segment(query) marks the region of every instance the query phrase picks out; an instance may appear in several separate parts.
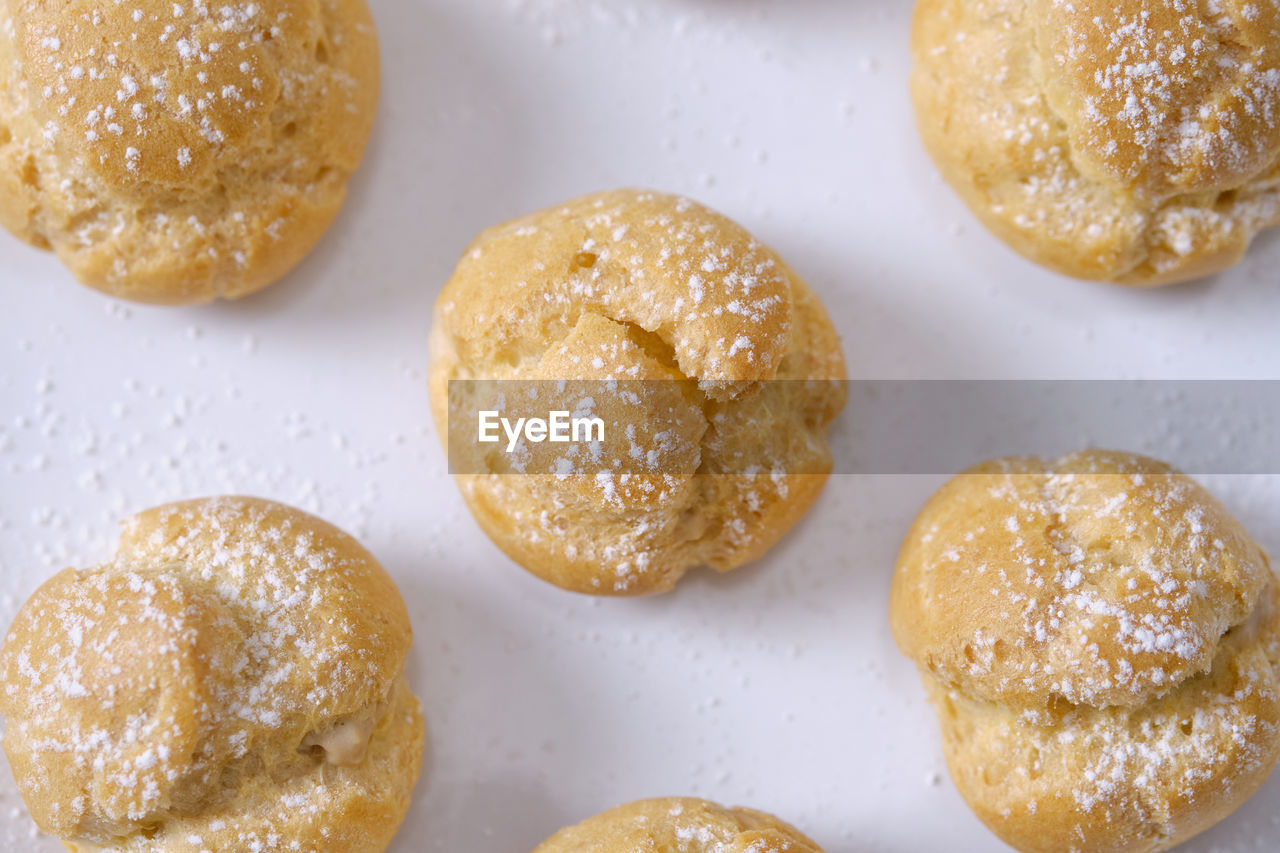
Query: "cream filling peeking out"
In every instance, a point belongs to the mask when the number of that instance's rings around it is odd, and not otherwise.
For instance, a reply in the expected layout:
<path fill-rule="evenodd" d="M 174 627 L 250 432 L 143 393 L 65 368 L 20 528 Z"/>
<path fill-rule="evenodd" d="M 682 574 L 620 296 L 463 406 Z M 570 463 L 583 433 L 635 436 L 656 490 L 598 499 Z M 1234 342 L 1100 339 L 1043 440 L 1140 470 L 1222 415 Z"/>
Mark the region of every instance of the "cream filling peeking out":
<path fill-rule="evenodd" d="M 324 729 L 307 734 L 301 745 L 300 751 L 307 752 L 323 751 L 326 762 L 336 766 L 358 766 L 364 761 L 372 735 L 378 723 L 387 712 L 390 703 L 381 702 L 376 705 L 336 722 Z"/>

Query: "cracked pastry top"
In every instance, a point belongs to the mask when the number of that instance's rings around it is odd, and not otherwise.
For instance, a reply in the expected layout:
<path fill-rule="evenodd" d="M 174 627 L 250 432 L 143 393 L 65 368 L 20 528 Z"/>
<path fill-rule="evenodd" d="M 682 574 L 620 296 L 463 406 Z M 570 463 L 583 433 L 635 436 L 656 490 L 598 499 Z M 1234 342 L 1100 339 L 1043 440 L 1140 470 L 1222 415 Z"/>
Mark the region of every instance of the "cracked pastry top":
<path fill-rule="evenodd" d="M 922 139 L 946 179 L 991 230 L 1028 258 L 1070 276 L 1132 285 L 1161 285 L 1213 274 L 1238 262 L 1257 233 L 1280 222 L 1280 2 L 1269 0 L 919 0 L 914 16 L 912 90 Z"/>
<path fill-rule="evenodd" d="M 382 853 L 407 811 L 422 759 L 425 721 L 402 673 L 412 637 L 407 610 L 393 582 L 368 552 L 341 531 L 307 514 L 278 504 L 247 498 L 219 498 L 162 506 L 127 520 L 114 559 L 88 571 L 66 570 L 45 583 L 22 608 L 0 652 L 0 711 L 6 716 L 5 749 L 21 794 L 39 827 L 74 850 L 192 853 L 240 850 L 291 850 L 333 853 Z"/>
<path fill-rule="evenodd" d="M 892 588 L 891 621 L 899 647 L 917 663 L 942 725 L 944 749 L 953 780 L 976 814 L 1005 841 L 1025 853 L 1147 853 L 1169 849 L 1221 820 L 1257 790 L 1280 758 L 1280 592 L 1266 556 L 1225 508 L 1193 480 L 1154 460 L 1117 452 L 1085 451 L 1054 460 L 1012 458 L 986 463 L 953 479 L 925 505 L 903 544 Z"/>
<path fill-rule="evenodd" d="M 534 853 L 634 853 L 638 851 L 670 851 L 674 853 L 822 853 L 821 848 L 793 827 L 768 814 L 745 808 L 726 808 L 704 800 L 688 798 L 666 798 L 634 802 L 603 813 L 580 824 L 563 829 L 535 849 Z"/>
<path fill-rule="evenodd" d="M 149 303 L 184 304 L 239 297 L 268 285 L 289 271 L 317 243 L 342 204 L 348 179 L 359 163 L 372 125 L 380 85 L 375 27 L 364 0 L 258 0 L 251 2 L 102 3 L 91 0 L 1 0 L 0 5 L 0 223 L 29 244 L 52 249 L 82 282 L 116 297 Z"/>
<path fill-rule="evenodd" d="M 524 473 L 514 473 L 500 449 L 456 479 L 480 525 L 511 558 L 544 579 L 570 590 L 593 594 L 634 595 L 666 591 L 693 566 L 733 569 L 763 554 L 798 520 L 815 500 L 832 466 L 825 431 L 845 403 L 845 369 L 839 339 L 817 298 L 781 259 L 737 224 L 687 199 L 653 192 L 625 190 L 589 196 L 489 229 L 467 250 L 437 303 L 431 343 L 430 385 L 435 419 L 442 439 L 449 440 L 451 380 L 495 380 L 510 398 L 533 383 L 546 382 L 545 402 L 557 398 L 569 412 L 586 406 L 612 424 L 604 442 L 594 447 L 541 445 Z M 556 380 L 592 382 L 593 393 L 581 396 Z M 475 435 L 474 423 L 456 425 Z"/>

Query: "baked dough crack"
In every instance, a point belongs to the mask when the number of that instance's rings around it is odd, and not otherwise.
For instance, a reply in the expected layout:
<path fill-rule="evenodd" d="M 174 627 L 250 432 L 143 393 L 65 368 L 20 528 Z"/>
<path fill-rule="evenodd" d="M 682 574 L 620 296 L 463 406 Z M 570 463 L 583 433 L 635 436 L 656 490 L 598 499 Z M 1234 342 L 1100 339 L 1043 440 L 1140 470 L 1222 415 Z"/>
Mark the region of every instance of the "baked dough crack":
<path fill-rule="evenodd" d="M 1186 840 L 1219 820 L 1263 784 L 1280 755 L 1280 587 L 1266 557 L 1234 518 L 1193 480 L 1153 460 L 1116 452 L 1087 451 L 1052 460 L 1016 457 L 987 463 L 953 479 L 924 507 L 904 541 L 893 583 L 891 619 L 898 645 L 916 662 L 939 716 L 947 762 L 958 788 L 978 816 L 1003 839 L 1024 853 L 1154 853 Z"/>
<path fill-rule="evenodd" d="M 412 636 L 404 603 L 391 580 L 368 552 L 346 534 L 300 511 L 254 498 L 217 498 L 158 507 L 126 521 L 114 560 L 87 571 L 66 570 L 43 585 L 23 607 L 0 653 L 0 710 L 8 720 L 3 744 L 32 817 L 49 835 L 94 843 L 127 853 L 267 849 L 267 836 L 305 848 L 381 853 L 396 831 L 420 768 L 424 730 L 420 706 L 404 682 L 403 667 Z M 325 754 L 299 753 L 303 743 L 324 748 Z"/>
<path fill-rule="evenodd" d="M 514 460 L 489 456 L 473 470 L 524 472 L 526 476 L 462 475 L 458 483 L 479 522 L 509 555 L 541 576 L 575 591 L 625 595 L 664 591 L 695 565 L 729 570 L 764 552 L 815 498 L 831 463 L 824 432 L 843 404 L 845 371 L 838 339 L 820 302 L 779 258 L 733 222 L 687 199 L 646 191 L 627 190 L 585 197 L 487 230 L 467 250 L 438 301 L 431 337 L 433 411 L 442 440 L 448 440 L 450 380 L 613 382 L 644 385 L 645 394 L 592 394 L 593 413 L 602 416 L 616 436 L 590 459 L 543 444 Z"/>

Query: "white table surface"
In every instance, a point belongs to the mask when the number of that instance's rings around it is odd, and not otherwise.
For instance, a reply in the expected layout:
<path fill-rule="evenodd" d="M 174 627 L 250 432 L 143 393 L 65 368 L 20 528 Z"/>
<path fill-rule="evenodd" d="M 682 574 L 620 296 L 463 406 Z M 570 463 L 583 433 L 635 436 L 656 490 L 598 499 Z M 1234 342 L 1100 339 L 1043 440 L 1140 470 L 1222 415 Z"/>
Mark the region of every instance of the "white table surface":
<path fill-rule="evenodd" d="M 429 751 L 414 807 L 395 852 L 525 853 L 553 831 L 623 801 L 655 795 L 695 795 L 767 809 L 801 826 L 831 853 L 1006 850 L 970 814 L 945 778 L 936 727 L 912 667 L 897 653 L 887 629 L 886 596 L 898 539 L 940 477 L 835 477 L 812 515 L 766 559 L 726 577 L 694 572 L 672 595 L 647 601 L 598 601 L 562 593 L 509 564 L 479 531 L 455 491 L 428 417 L 424 372 L 431 304 L 465 245 L 480 228 L 588 191 L 635 184 L 690 194 L 735 217 L 780 251 L 825 299 L 842 334 L 852 375 L 861 378 L 1280 378 L 1280 238 L 1263 238 L 1243 266 L 1214 281 L 1148 293 L 1070 281 L 1031 267 L 984 232 L 940 181 L 918 144 L 906 95 L 908 0 L 372 0 L 383 40 L 384 102 L 373 142 L 340 219 L 320 248 L 285 282 L 240 303 L 182 310 L 127 306 L 75 284 L 52 257 L 0 236 L 0 622 L 45 578 L 66 565 L 87 566 L 108 556 L 119 519 L 156 503 L 213 493 L 252 493 L 318 512 L 361 537 L 400 582 L 416 624 L 411 676 L 429 712 Z M 1197 853 L 1280 849 L 1280 777 L 1231 819 L 1183 849 Z M 1207 478 L 1267 548 L 1280 553 L 1275 517 L 1280 477 Z M 54 851 L 32 828 L 5 768 L 0 768 L 0 850 Z"/>

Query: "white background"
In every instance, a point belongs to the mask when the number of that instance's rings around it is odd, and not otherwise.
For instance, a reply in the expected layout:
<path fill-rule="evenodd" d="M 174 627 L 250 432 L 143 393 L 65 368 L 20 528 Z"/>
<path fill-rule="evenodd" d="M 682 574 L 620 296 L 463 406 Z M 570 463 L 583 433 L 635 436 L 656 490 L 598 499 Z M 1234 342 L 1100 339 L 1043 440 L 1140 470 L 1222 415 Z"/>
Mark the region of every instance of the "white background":
<path fill-rule="evenodd" d="M 595 601 L 554 590 L 506 561 L 475 527 L 453 488 L 428 417 L 424 373 L 431 304 L 468 240 L 484 226 L 590 191 L 634 184 L 687 193 L 735 217 L 780 251 L 824 298 L 842 334 L 852 375 L 862 378 L 1280 378 L 1280 239 L 1263 239 L 1242 267 L 1214 281 L 1149 293 L 1059 279 L 1019 259 L 982 231 L 938 179 L 916 140 L 907 94 L 908 0 L 372 0 L 384 44 L 384 103 L 373 142 L 340 219 L 320 248 L 286 281 L 241 303 L 180 310 L 124 306 L 74 283 L 53 258 L 0 236 L 0 623 L 50 573 L 107 558 L 119 519 L 155 504 L 209 493 L 254 493 L 317 512 L 361 537 L 399 581 L 416 623 L 411 676 L 427 707 L 431 735 L 424 774 L 397 852 L 525 853 L 558 828 L 628 799 L 677 793 L 757 806 L 800 825 L 831 853 L 1001 850 L 946 782 L 935 724 L 912 667 L 897 654 L 888 631 L 885 596 L 900 536 L 939 478 L 836 476 L 811 516 L 764 561 L 725 577 L 695 572 L 671 595 L 648 601 Z M 1280 777 L 1234 817 L 1186 848 L 1192 852 L 1274 850 L 1280 846 Z M 1280 552 L 1274 512 L 1280 479 L 1257 477 L 1208 480 L 1268 548 Z M 8 777 L 0 767 L 0 849 L 43 851 Z"/>

